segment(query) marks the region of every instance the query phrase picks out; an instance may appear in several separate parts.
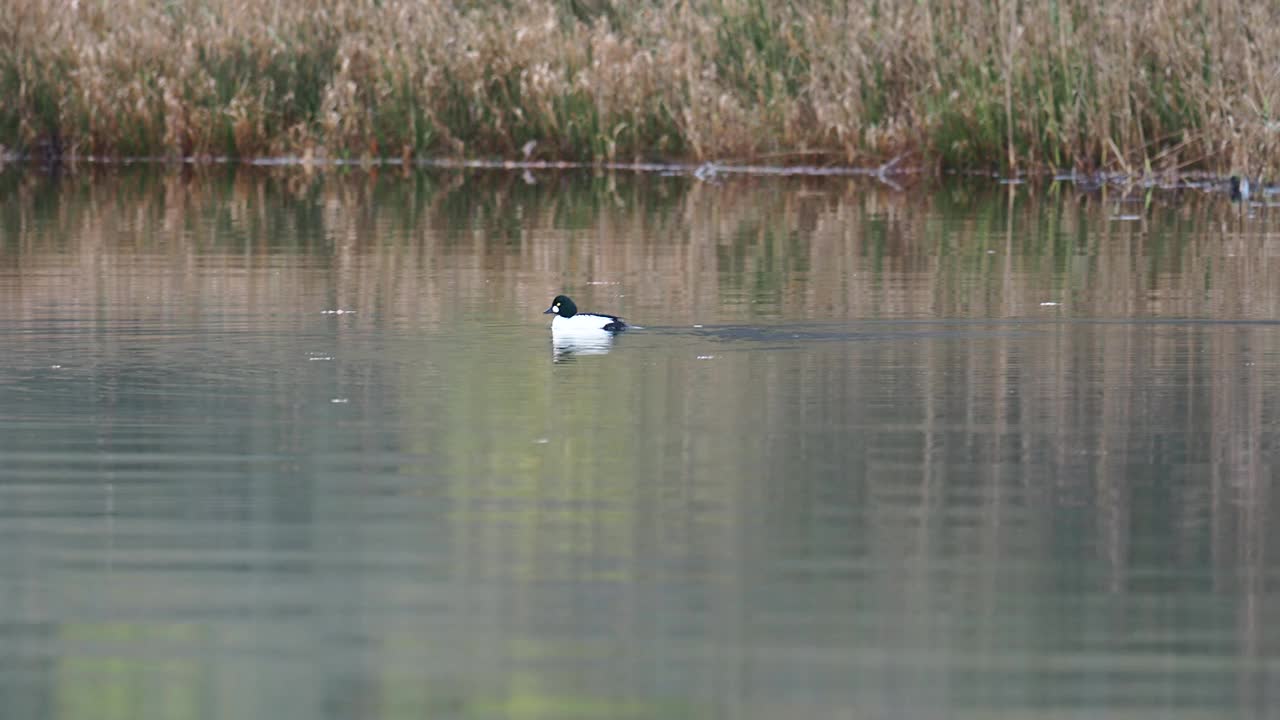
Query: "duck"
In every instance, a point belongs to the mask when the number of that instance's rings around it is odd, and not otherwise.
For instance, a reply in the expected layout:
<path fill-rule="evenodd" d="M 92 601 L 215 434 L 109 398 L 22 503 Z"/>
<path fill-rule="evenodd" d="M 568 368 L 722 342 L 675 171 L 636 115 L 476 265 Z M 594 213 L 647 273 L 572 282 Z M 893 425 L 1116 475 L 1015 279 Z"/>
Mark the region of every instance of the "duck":
<path fill-rule="evenodd" d="M 1250 183 L 1248 178 L 1234 175 L 1229 178 L 1229 193 L 1231 201 L 1248 201 L 1250 196 Z"/>
<path fill-rule="evenodd" d="M 620 333 L 628 327 L 622 318 L 612 315 L 579 311 L 572 299 L 565 295 L 557 295 L 543 314 L 554 314 L 551 327 L 553 334 Z"/>

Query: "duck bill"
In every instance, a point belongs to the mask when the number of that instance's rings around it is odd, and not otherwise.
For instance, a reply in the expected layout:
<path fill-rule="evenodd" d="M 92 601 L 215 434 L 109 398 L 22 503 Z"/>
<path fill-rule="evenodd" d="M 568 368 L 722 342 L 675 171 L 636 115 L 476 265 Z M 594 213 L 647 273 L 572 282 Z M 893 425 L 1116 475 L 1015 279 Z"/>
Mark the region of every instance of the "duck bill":
<path fill-rule="evenodd" d="M 542 314 L 554 314 L 557 312 L 556 308 L 553 306 L 545 310 Z"/>

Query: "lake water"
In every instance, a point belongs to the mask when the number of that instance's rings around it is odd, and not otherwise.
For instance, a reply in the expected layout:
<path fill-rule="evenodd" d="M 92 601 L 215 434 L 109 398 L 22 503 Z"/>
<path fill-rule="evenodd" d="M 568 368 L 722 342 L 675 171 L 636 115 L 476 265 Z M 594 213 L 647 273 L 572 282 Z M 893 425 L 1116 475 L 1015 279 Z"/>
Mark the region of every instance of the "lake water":
<path fill-rule="evenodd" d="M 11 171 L 0 176 L 0 708 L 3 718 L 112 719 L 687 718 L 1275 718 L 1280 698 L 1280 311 L 1280 210 L 1192 191 L 1128 198 L 978 181 L 899 190 L 872 182 L 781 178 L 702 183 L 689 177 L 459 172 L 167 171 L 91 168 L 63 178 Z M 543 310 L 557 292 L 641 326 L 605 348 L 553 348 Z"/>

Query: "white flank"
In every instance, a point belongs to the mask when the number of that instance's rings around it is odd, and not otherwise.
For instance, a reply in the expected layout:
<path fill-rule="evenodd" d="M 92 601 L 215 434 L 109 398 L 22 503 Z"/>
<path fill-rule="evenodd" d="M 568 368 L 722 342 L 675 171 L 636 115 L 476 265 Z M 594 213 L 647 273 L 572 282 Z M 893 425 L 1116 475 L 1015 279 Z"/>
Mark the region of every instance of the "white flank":
<path fill-rule="evenodd" d="M 552 319 L 552 330 L 555 335 L 567 335 L 589 333 L 606 333 L 604 327 L 615 320 L 607 316 L 579 313 L 567 319 L 558 315 Z"/>

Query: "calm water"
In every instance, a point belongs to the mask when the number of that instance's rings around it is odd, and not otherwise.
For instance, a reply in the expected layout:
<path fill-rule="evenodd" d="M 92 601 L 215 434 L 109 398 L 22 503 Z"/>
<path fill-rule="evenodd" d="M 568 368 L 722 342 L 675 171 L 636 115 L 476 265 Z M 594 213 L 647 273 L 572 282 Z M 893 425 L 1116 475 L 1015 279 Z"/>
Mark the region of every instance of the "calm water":
<path fill-rule="evenodd" d="M 0 716 L 61 719 L 418 718 L 1274 718 L 1280 697 L 1280 437 L 1280 211 L 1198 194 L 1127 199 L 979 183 L 903 192 L 872 184 L 777 179 L 706 185 L 684 177 L 463 175 L 103 172 L 54 179 L 8 172 L 0 184 Z M 559 292 L 643 326 L 606 348 L 553 348 L 541 309 Z"/>

